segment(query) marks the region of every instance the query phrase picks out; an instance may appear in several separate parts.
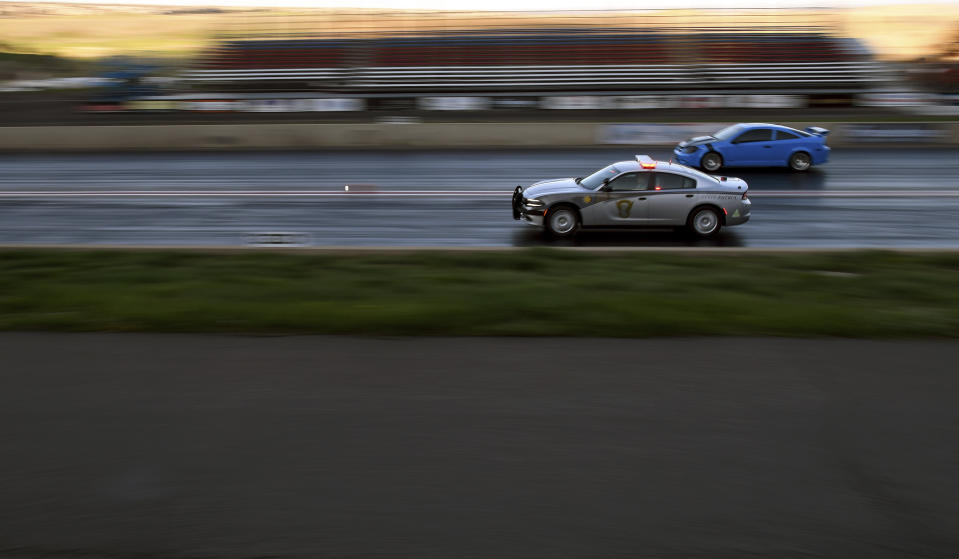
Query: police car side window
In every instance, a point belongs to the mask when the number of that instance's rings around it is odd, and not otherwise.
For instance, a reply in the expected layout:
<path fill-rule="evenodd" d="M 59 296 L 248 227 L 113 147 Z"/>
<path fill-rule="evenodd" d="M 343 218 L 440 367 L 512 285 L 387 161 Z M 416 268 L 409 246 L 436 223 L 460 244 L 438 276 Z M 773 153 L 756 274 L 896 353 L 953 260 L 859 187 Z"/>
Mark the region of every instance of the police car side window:
<path fill-rule="evenodd" d="M 648 183 L 649 173 L 625 173 L 616 178 L 609 183 L 609 189 L 612 191 L 624 191 L 645 190 Z"/>
<path fill-rule="evenodd" d="M 649 190 L 668 190 L 696 188 L 696 182 L 694 179 L 680 175 L 671 173 L 657 172 L 653 181 L 649 186 Z"/>
<path fill-rule="evenodd" d="M 743 143 L 764 141 L 768 141 L 772 140 L 772 129 L 754 129 L 743 133 L 733 141 L 734 144 Z"/>

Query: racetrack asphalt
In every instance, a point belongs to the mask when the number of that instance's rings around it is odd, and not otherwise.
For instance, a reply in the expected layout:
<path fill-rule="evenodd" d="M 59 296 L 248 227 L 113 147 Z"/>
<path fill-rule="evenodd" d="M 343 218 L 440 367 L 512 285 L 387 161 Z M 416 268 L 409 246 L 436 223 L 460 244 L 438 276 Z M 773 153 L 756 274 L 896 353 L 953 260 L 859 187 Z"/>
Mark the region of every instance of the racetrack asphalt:
<path fill-rule="evenodd" d="M 583 175 L 610 162 L 630 158 L 643 148 L 580 150 L 244 153 L 63 154 L 0 155 L 0 245 L 56 244 L 151 246 L 241 246 L 260 243 L 266 234 L 280 233 L 284 243 L 317 246 L 475 247 L 546 246 L 688 246 L 864 248 L 959 248 L 959 187 L 956 182 L 959 166 L 954 150 L 873 148 L 836 150 L 830 162 L 805 174 L 769 169 L 731 169 L 726 172 L 748 180 L 755 208 L 750 223 L 728 229 L 713 241 L 697 242 L 669 231 L 587 234 L 571 243 L 555 243 L 527 225 L 511 220 L 508 198 L 513 187 L 546 178 Z M 653 157 L 669 158 L 668 151 L 653 150 Z"/>
<path fill-rule="evenodd" d="M 828 339 L 384 339 L 309 337 L 0 333 L 0 408 L 3 412 L 0 473 L 0 557 L 15 559 L 267 558 L 520 557 L 792 558 L 805 557 L 954 557 L 959 549 L 959 423 L 958 344 L 948 341 L 871 341 Z"/>

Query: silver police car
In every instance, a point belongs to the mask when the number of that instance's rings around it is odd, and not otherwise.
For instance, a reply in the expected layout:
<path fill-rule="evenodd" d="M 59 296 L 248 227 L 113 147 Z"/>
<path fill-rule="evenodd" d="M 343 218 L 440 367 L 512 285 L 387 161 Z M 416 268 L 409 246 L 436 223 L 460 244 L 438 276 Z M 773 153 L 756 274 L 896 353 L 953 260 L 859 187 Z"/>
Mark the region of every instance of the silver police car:
<path fill-rule="evenodd" d="M 739 178 L 713 176 L 676 163 L 656 161 L 645 155 L 637 155 L 635 160 L 618 162 L 601 169 L 584 178 L 566 178 L 541 181 L 527 187 L 517 186 L 512 197 L 513 218 L 543 228 L 555 236 L 571 236 L 581 228 L 655 227 L 684 226 L 699 237 L 709 237 L 717 234 L 723 225 L 740 225 L 750 219 L 751 202 L 747 196 L 748 184 Z"/>

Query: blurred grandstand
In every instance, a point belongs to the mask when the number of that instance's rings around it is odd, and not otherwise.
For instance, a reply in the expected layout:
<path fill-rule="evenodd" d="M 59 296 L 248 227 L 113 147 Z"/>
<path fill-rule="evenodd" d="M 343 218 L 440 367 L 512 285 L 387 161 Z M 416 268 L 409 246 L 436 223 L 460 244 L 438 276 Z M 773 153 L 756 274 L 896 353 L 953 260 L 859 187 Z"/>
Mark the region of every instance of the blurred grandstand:
<path fill-rule="evenodd" d="M 452 32 L 418 36 L 365 39 L 329 39 L 235 40 L 222 42 L 199 66 L 183 76 L 193 82 L 231 86 L 248 90 L 283 88 L 356 93 L 402 91 L 519 92 L 560 90 L 568 93 L 598 90 L 656 91 L 687 88 L 699 91 L 778 88 L 793 94 L 798 89 L 809 92 L 840 89 L 854 92 L 882 80 L 882 70 L 859 42 L 818 33 L 746 33 L 708 32 L 678 37 L 647 30 L 611 30 L 599 32 L 570 29 L 529 30 L 509 29 L 492 32 Z"/>
<path fill-rule="evenodd" d="M 714 24 L 691 24 L 688 17 L 612 14 L 501 17 L 494 20 L 429 17 L 427 13 L 403 20 L 375 19 L 368 14 L 354 21 L 341 18 L 317 30 L 296 19 L 278 25 L 276 20 L 224 37 L 182 77 L 199 90 L 256 92 L 281 91 L 371 97 L 422 95 L 596 95 L 756 93 L 850 96 L 888 81 L 887 74 L 865 45 L 854 39 L 837 36 L 827 24 L 791 24 L 778 20 L 745 21 L 736 27 L 712 17 Z"/>

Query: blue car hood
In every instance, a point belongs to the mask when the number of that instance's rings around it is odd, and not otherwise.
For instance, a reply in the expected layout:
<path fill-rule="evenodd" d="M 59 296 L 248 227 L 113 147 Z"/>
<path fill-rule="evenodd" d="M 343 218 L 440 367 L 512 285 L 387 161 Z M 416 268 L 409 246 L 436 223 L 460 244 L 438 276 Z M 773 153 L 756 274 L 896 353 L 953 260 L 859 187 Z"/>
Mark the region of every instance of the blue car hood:
<path fill-rule="evenodd" d="M 718 142 L 717 138 L 710 136 L 699 136 L 701 137 L 696 137 L 683 141 L 679 143 L 679 147 L 684 147 L 695 146 L 709 143 Z"/>

